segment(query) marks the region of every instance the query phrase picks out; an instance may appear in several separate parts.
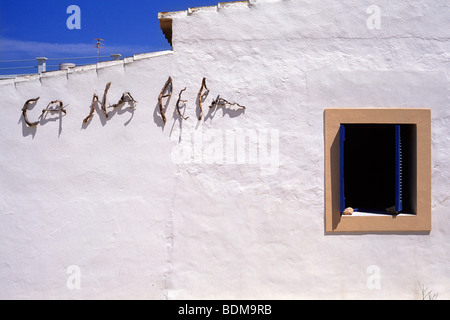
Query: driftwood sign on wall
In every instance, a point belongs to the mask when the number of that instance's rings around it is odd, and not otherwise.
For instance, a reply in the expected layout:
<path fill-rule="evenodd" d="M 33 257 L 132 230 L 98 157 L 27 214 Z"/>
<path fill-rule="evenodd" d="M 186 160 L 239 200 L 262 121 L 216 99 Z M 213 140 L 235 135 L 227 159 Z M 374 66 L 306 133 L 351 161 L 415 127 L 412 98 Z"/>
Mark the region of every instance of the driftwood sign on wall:
<path fill-rule="evenodd" d="M 107 106 L 107 95 L 112 83 L 108 82 L 105 87 L 101 103 L 96 91 L 93 95 L 90 107 L 90 112 L 83 120 L 83 124 L 87 124 L 93 117 L 98 103 L 102 112 L 106 119 L 110 119 L 116 110 L 126 103 L 130 104 L 130 108 L 134 109 L 137 102 L 128 91 L 124 92 L 117 103 Z M 38 121 L 34 122 L 29 121 L 27 112 L 32 104 L 36 104 L 41 97 L 31 99 L 27 100 L 21 110 L 24 121 L 28 127 L 35 127 L 40 124 L 40 120 L 45 118 L 47 114 L 60 113 L 61 116 L 67 114 L 62 100 L 54 100 L 49 103 L 45 109 L 43 109 Z M 165 113 L 167 107 L 162 100 L 168 98 L 166 105 L 169 102 L 173 92 L 173 78 L 169 76 L 158 97 L 158 107 L 162 119 L 165 125 L 167 121 Z M 200 89 L 197 94 L 198 100 L 198 120 L 201 121 L 203 117 L 203 109 L 202 105 L 210 91 L 206 84 L 206 78 L 203 78 Z M 210 109 L 219 107 L 223 107 L 236 105 L 240 108 L 245 109 L 245 107 L 237 103 L 234 103 L 222 98 L 218 95 L 209 107 Z M 180 110 L 187 107 L 187 100 L 182 100 L 182 93 L 188 89 L 186 87 L 179 92 L 178 100 L 175 107 L 178 114 L 182 119 L 186 120 L 190 117 L 185 117 Z M 108 112 L 108 109 L 112 109 L 112 112 Z"/>

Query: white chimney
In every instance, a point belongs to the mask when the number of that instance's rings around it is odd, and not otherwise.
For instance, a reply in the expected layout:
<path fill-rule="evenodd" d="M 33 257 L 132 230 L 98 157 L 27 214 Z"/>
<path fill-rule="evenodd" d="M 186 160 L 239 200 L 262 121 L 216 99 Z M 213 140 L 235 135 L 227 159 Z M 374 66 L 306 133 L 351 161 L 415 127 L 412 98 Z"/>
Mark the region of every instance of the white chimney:
<path fill-rule="evenodd" d="M 38 62 L 38 73 L 41 73 L 46 72 L 46 62 L 47 58 L 45 57 L 37 57 L 36 59 Z"/>

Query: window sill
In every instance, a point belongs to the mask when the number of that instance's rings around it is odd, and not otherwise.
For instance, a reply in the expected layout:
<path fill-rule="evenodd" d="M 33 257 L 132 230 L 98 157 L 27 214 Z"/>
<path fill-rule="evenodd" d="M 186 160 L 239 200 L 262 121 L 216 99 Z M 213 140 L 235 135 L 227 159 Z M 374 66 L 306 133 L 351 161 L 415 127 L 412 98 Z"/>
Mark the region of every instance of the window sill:
<path fill-rule="evenodd" d="M 414 214 L 402 213 L 396 215 L 392 214 L 385 213 L 361 212 L 357 211 L 359 212 L 353 212 L 353 214 L 351 215 L 342 215 L 342 217 L 354 217 L 361 216 L 378 217 L 382 216 L 399 217 L 407 217 L 414 216 Z"/>

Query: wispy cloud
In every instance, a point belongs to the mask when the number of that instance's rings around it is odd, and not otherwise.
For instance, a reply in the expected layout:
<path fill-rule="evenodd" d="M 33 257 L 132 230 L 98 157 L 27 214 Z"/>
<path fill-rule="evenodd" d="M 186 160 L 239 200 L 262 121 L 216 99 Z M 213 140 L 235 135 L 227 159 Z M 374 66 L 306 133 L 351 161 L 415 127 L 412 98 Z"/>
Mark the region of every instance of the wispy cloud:
<path fill-rule="evenodd" d="M 78 44 L 64 43 L 54 43 L 34 41 L 27 41 L 3 38 L 0 38 L 0 53 L 8 53 L 8 55 L 15 54 L 22 56 L 26 55 L 31 57 L 40 56 L 44 56 L 48 57 L 72 55 L 81 56 L 96 56 L 96 49 L 93 44 L 77 43 Z M 101 55 L 107 55 L 113 53 L 119 53 L 123 56 L 128 56 L 137 53 L 150 52 L 155 50 L 148 46 L 134 46 L 128 45 L 126 46 L 105 46 L 105 48 L 101 50 Z"/>

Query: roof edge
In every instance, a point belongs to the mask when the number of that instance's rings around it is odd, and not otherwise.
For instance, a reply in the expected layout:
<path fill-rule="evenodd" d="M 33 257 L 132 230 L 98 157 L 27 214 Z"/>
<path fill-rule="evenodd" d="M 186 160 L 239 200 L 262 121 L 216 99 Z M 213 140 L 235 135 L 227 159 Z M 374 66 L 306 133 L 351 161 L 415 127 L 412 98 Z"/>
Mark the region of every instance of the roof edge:
<path fill-rule="evenodd" d="M 163 33 L 169 43 L 173 48 L 172 37 L 173 33 L 172 28 L 172 22 L 174 18 L 183 18 L 189 16 L 198 12 L 203 12 L 208 11 L 210 12 L 215 11 L 219 11 L 224 8 L 232 7 L 237 6 L 244 6 L 249 7 L 257 0 L 237 0 L 239 1 L 218 2 L 218 4 L 214 6 L 206 6 L 189 8 L 183 11 L 163 12 L 158 12 L 158 18 L 160 22 L 160 26 Z"/>
<path fill-rule="evenodd" d="M 256 0 L 237 0 L 239 1 L 234 1 L 220 2 L 216 5 L 208 6 L 194 7 L 190 7 L 186 10 L 179 11 L 163 12 L 158 12 L 158 19 L 168 19 L 184 17 L 191 15 L 198 12 L 211 11 L 218 11 L 223 8 L 226 8 L 236 6 L 245 6 L 250 7 Z"/>
<path fill-rule="evenodd" d="M 106 61 L 93 64 L 82 65 L 73 67 L 66 70 L 61 70 L 49 71 L 44 73 L 38 74 L 23 75 L 14 77 L 6 78 L 0 78 L 0 86 L 11 84 L 15 84 L 20 82 L 24 82 L 34 80 L 40 80 L 46 78 L 61 76 L 68 76 L 71 74 L 92 70 L 98 70 L 114 66 L 118 66 L 123 65 L 124 67 L 128 64 L 134 62 L 153 58 L 168 55 L 174 54 L 173 50 L 162 51 L 152 52 L 148 53 L 136 54 L 130 57 L 126 57 L 123 59 L 115 61 Z"/>

